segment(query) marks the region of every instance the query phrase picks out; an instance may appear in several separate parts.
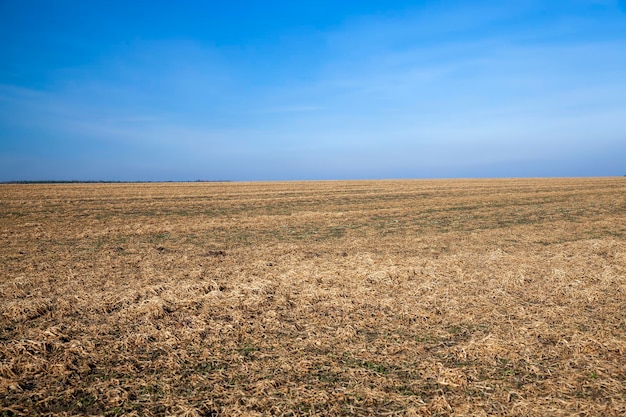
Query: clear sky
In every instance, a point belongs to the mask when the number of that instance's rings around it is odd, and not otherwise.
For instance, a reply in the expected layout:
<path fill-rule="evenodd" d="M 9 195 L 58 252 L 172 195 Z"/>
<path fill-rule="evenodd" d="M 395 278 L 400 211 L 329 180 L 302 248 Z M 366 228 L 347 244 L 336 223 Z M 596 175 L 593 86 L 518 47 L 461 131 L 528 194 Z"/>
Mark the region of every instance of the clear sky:
<path fill-rule="evenodd" d="M 153 1 L 0 0 L 0 180 L 246 180 L 626 175 L 626 3 L 618 0 L 420 1 Z"/>

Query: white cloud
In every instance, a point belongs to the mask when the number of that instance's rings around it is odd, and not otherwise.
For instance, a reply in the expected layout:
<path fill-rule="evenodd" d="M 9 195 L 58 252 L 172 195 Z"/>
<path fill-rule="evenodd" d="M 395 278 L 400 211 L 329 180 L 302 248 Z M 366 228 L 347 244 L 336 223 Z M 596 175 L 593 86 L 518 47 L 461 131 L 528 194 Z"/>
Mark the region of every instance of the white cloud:
<path fill-rule="evenodd" d="M 478 7 L 467 3 L 456 9 L 425 9 L 383 17 L 368 17 L 350 21 L 327 36 L 327 48 L 321 48 L 314 65 L 293 73 L 272 73 L 282 61 L 264 66 L 264 75 L 256 77 L 257 68 L 246 66 L 249 51 L 228 52 L 192 41 L 139 41 L 119 49 L 86 66 L 55 72 L 56 81 L 39 90 L 0 84 L 0 126 L 28 137 L 83 143 L 83 149 L 109 147 L 125 154 L 122 165 L 162 166 L 199 169 L 204 166 L 220 167 L 234 179 L 237 168 L 250 178 L 257 174 L 278 176 L 301 169 L 312 177 L 316 168 L 328 174 L 371 171 L 384 176 L 386 172 L 411 172 L 412 167 L 459 167 L 522 161 L 544 161 L 574 158 L 597 149 L 624 154 L 623 121 L 626 117 L 626 36 L 581 36 L 595 24 L 585 17 L 559 17 L 556 30 L 551 22 L 528 23 L 516 19 L 540 7 L 536 1 L 513 6 Z"/>

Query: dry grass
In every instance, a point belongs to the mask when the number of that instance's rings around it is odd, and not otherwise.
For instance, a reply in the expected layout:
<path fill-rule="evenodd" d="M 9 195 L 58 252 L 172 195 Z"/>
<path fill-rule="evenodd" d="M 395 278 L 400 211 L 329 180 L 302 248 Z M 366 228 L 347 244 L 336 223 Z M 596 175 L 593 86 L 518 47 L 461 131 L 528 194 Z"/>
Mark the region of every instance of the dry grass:
<path fill-rule="evenodd" d="M 626 415 L 626 178 L 490 180 L 178 184 L 0 185 L 0 415 L 180 415 L 195 416 L 278 415 Z"/>

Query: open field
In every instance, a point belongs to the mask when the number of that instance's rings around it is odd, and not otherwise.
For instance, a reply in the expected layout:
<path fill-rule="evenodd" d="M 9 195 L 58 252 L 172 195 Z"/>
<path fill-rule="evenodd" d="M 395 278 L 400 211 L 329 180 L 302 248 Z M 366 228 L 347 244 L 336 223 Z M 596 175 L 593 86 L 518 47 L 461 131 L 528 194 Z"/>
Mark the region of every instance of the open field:
<path fill-rule="evenodd" d="M 0 415 L 178 415 L 223 416 L 252 415 L 626 415 L 626 178 L 591 178 L 583 179 L 550 179 L 233 183 L 0 185 Z"/>

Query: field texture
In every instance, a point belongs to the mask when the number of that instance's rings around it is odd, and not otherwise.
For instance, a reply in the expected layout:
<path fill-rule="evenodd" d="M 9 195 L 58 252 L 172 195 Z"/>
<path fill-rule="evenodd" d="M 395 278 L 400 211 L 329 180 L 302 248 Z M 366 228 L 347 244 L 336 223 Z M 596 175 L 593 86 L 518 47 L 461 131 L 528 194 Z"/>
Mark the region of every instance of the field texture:
<path fill-rule="evenodd" d="M 0 185 L 0 415 L 176 415 L 199 416 L 276 415 L 493 415 L 532 416 L 561 415 L 626 415 L 626 178 L 563 179 L 240 183 Z"/>

